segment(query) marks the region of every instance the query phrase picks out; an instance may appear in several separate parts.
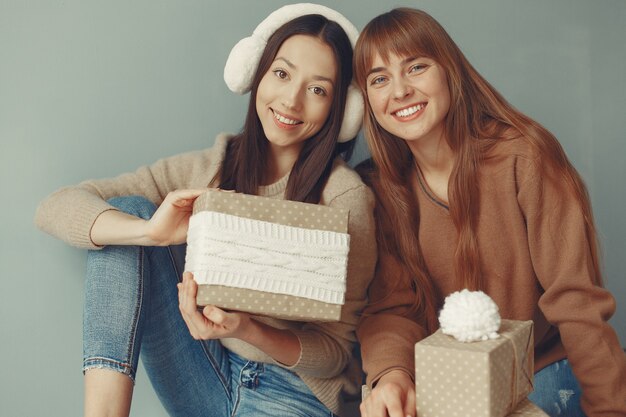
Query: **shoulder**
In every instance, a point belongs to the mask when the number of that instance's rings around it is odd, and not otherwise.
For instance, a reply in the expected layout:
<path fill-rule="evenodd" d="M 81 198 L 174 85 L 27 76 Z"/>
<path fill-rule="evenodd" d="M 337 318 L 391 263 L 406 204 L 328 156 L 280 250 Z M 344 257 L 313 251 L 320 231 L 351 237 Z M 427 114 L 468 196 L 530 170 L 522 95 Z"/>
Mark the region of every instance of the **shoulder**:
<path fill-rule="evenodd" d="M 225 156 L 229 141 L 235 136 L 228 133 L 219 133 L 216 137 L 213 147 L 210 148 L 210 151 L 214 160 L 217 161 L 223 161 Z"/>
<path fill-rule="evenodd" d="M 515 196 L 521 206 L 526 207 L 545 203 L 553 198 L 561 202 L 575 199 L 576 192 L 572 177 L 577 175 L 573 167 L 569 168 L 569 163 L 558 142 L 554 139 L 544 142 L 540 139 L 521 136 L 516 138 L 504 140 L 496 142 L 486 155 L 481 165 L 480 176 L 479 180 L 483 191 L 491 191 L 499 196 L 508 195 Z"/>
<path fill-rule="evenodd" d="M 533 145 L 531 141 L 532 139 L 525 136 L 518 136 L 518 137 L 507 139 L 497 139 L 485 154 L 485 159 L 490 160 L 494 159 L 498 160 L 503 159 L 517 159 L 534 160 L 540 157 L 537 147 Z"/>
<path fill-rule="evenodd" d="M 338 157 L 334 163 L 333 168 L 322 193 L 322 203 L 326 205 L 330 205 L 342 200 L 353 199 L 362 201 L 370 204 L 373 200 L 372 192 L 362 180 L 358 173 Z"/>
<path fill-rule="evenodd" d="M 204 149 L 199 151 L 191 152 L 183 154 L 189 157 L 193 157 L 208 158 L 215 163 L 221 163 L 224 159 L 228 145 L 229 141 L 233 138 L 232 134 L 225 133 L 221 133 L 216 136 L 213 145 L 209 148 Z"/>
<path fill-rule="evenodd" d="M 225 156 L 228 143 L 232 135 L 221 133 L 216 138 L 213 145 L 208 148 L 186 152 L 165 158 L 161 159 L 151 166 L 151 171 L 165 171 L 169 173 L 176 173 L 186 176 L 202 175 L 208 174 L 211 178 L 219 169 Z"/>
<path fill-rule="evenodd" d="M 529 177 L 535 176 L 540 170 L 542 164 L 546 162 L 540 151 L 538 146 L 532 142 L 533 139 L 524 136 L 521 136 L 509 139 L 500 139 L 495 142 L 484 155 L 481 171 L 484 177 L 491 177 L 491 179 L 503 178 L 511 175 L 518 182 L 522 182 Z"/>

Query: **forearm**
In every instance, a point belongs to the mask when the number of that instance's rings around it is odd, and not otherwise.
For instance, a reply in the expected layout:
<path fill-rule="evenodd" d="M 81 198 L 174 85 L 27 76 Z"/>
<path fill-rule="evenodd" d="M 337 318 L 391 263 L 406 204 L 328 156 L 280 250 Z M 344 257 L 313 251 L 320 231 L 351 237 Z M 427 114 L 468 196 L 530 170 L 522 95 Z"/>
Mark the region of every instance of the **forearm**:
<path fill-rule="evenodd" d="M 152 246 L 156 243 L 147 236 L 147 221 L 138 217 L 122 212 L 115 210 L 108 210 L 99 215 L 96 219 L 91 229 L 90 234 L 91 241 L 96 245 L 100 246 L 109 245 L 127 245 Z"/>
<path fill-rule="evenodd" d="M 381 377 L 392 370 L 402 370 L 410 375 L 414 374 L 414 344 L 426 336 L 425 330 L 413 320 L 403 317 L 381 313 L 375 316 L 369 316 L 360 323 L 357 333 L 361 346 L 361 351 L 364 371 L 367 375 L 366 383 L 371 386 Z"/>
<path fill-rule="evenodd" d="M 276 328 L 250 318 L 250 326 L 240 339 L 254 346 L 268 355 L 278 362 L 287 366 L 291 366 L 297 363 L 301 354 L 301 348 L 299 340 L 295 334 L 288 330 Z"/>

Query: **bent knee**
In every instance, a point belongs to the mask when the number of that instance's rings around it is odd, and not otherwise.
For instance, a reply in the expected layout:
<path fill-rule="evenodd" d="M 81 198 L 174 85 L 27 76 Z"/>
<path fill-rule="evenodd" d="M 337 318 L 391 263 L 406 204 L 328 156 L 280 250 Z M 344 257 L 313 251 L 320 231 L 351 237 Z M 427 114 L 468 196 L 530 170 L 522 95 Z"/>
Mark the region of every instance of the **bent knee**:
<path fill-rule="evenodd" d="M 116 208 L 123 212 L 145 219 L 151 218 L 157 208 L 154 203 L 145 197 L 133 195 L 134 196 L 121 196 L 112 198 L 106 201 Z"/>

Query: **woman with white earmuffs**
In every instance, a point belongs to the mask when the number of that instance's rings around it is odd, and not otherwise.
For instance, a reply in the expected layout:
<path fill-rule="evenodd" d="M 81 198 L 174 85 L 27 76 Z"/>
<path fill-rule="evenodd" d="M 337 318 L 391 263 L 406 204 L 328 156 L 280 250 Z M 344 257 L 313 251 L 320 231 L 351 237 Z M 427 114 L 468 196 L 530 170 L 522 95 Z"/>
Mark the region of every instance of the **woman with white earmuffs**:
<path fill-rule="evenodd" d="M 355 341 L 354 331 L 376 263 L 372 194 L 345 162 L 349 158 L 362 120 L 363 100 L 359 91 L 352 86 L 352 50 L 359 33 L 345 17 L 328 7 L 311 4 L 294 4 L 276 10 L 232 50 L 225 68 L 225 80 L 233 92 L 250 92 L 250 102 L 242 130 L 238 135 L 218 135 L 212 148 L 170 157 L 112 179 L 92 180 L 58 190 L 41 202 L 35 220 L 39 228 L 75 246 L 89 249 L 85 291 L 84 336 L 85 415 L 128 415 L 139 356 L 163 405 L 171 416 L 227 416 L 234 415 L 275 416 L 290 415 L 323 416 L 347 414 L 346 400 L 359 397 L 360 369 L 352 354 Z M 350 257 L 348 267 L 346 300 L 340 321 L 331 323 L 295 322 L 226 311 L 211 305 L 197 311 L 195 300 L 197 286 L 190 273 L 182 274 L 181 244 L 185 241 L 192 203 L 207 187 L 349 209 Z"/>

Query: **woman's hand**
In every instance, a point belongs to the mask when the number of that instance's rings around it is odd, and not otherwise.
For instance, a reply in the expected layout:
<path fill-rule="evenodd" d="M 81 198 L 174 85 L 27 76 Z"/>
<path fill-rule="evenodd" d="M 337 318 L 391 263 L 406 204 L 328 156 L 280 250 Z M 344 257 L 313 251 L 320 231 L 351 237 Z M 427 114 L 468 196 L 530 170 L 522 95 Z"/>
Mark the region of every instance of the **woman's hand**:
<path fill-rule="evenodd" d="M 146 222 L 145 227 L 145 234 L 152 246 L 165 246 L 184 243 L 186 239 L 190 217 L 192 213 L 194 201 L 198 196 L 207 191 L 207 189 L 190 189 L 186 190 L 178 190 L 169 193 L 153 215 L 151 219 Z"/>
<path fill-rule="evenodd" d="M 289 329 L 279 329 L 253 319 L 249 314 L 240 312 L 227 312 L 215 306 L 205 306 L 202 312 L 197 311 L 196 305 L 197 285 L 190 272 L 184 272 L 183 277 L 183 282 L 178 284 L 179 298 L 179 308 L 183 318 L 193 338 L 197 340 L 228 338 L 236 338 L 244 341 L 256 347 L 277 361 L 288 366 L 294 365 L 299 359 L 301 354 L 301 348 L 299 340 Z"/>
<path fill-rule="evenodd" d="M 193 208 L 193 203 L 198 196 L 208 189 L 192 189 L 190 190 L 180 190 L 169 193 L 149 221 L 139 217 L 116 210 L 106 210 L 97 217 L 90 231 L 90 237 L 93 243 L 98 246 L 111 245 L 167 246 L 173 244 L 179 244 L 185 242 L 187 234 L 189 221 Z"/>
<path fill-rule="evenodd" d="M 399 370 L 394 370 L 381 377 L 369 396 L 360 404 L 361 417 L 416 417 L 415 392 L 414 383 L 406 372 Z"/>
<path fill-rule="evenodd" d="M 229 337 L 230 338 L 241 338 L 241 334 L 245 334 L 251 323 L 251 318 L 247 313 L 227 312 L 215 306 L 205 306 L 202 312 L 198 311 L 196 307 L 196 302 L 197 286 L 190 271 L 183 274 L 183 282 L 178 284 L 179 298 L 179 308 L 183 318 L 193 338 L 197 340 L 217 339 Z"/>

